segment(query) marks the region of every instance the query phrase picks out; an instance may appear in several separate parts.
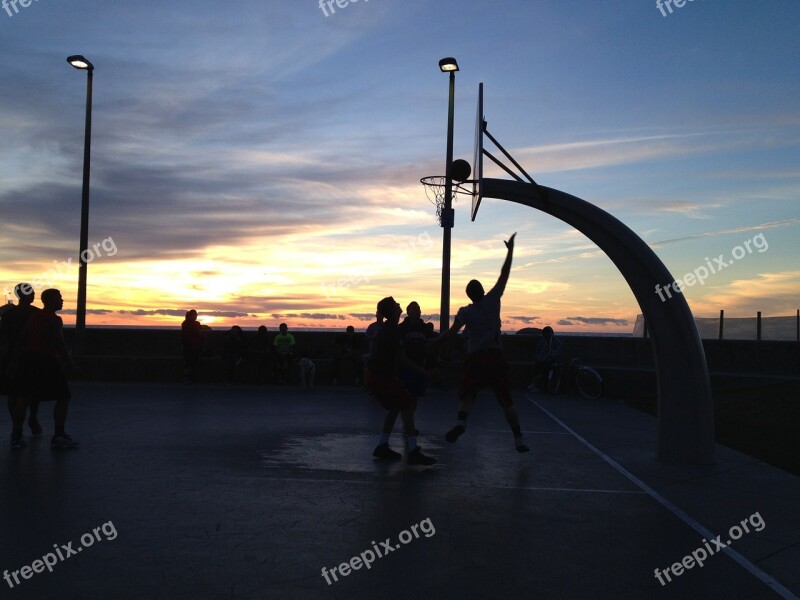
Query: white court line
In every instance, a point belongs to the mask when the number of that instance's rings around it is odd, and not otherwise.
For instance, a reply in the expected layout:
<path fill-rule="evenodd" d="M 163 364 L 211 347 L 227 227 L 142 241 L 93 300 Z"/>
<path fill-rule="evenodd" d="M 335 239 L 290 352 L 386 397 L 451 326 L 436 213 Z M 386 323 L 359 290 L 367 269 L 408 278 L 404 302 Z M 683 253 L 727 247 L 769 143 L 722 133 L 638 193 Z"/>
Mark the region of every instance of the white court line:
<path fill-rule="evenodd" d="M 579 434 L 526 394 L 528 400 L 562 427 L 593 452 L 658 502 L 673 514 L 707 539 L 712 539 L 716 537 L 711 531 L 681 509 L 638 478 L 589 442 Z M 794 593 L 742 555 L 728 546 L 721 550 L 742 567 L 765 584 L 782 597 L 788 600 L 800 600 Z"/>

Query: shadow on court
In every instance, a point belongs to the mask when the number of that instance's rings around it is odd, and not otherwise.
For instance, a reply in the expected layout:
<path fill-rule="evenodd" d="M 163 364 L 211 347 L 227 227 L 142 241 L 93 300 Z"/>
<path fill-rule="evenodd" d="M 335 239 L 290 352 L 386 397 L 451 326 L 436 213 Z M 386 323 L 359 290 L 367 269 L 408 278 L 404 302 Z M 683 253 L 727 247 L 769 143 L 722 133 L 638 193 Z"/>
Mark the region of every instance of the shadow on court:
<path fill-rule="evenodd" d="M 322 388 L 309 392 L 284 388 L 222 387 L 82 383 L 74 385 L 69 429 L 81 443 L 80 450 L 56 451 L 49 447 L 52 419 L 42 410 L 45 433 L 22 450 L 3 449 L 0 501 L 4 525 L 0 570 L 8 571 L 13 587 L 1 580 L 2 597 L 100 599 L 263 598 L 456 598 L 776 598 L 800 591 L 800 479 L 720 446 L 715 467 L 677 467 L 654 462 L 655 419 L 617 404 L 563 398 L 515 396 L 530 453 L 518 455 L 499 406 L 488 392 L 480 395 L 465 435 L 453 446 L 443 440 L 455 417 L 455 395 L 436 392 L 421 402 L 417 413 L 420 446 L 440 462 L 430 469 L 376 461 L 371 457 L 384 411 L 359 388 Z M 703 528 L 727 541 L 730 529 L 757 512 L 764 521 L 762 531 L 743 532 L 729 547 L 688 568 L 676 565 L 703 545 Z M 654 570 L 666 570 L 672 580 L 661 584 Z M 399 426 L 389 445 L 402 450 Z"/>

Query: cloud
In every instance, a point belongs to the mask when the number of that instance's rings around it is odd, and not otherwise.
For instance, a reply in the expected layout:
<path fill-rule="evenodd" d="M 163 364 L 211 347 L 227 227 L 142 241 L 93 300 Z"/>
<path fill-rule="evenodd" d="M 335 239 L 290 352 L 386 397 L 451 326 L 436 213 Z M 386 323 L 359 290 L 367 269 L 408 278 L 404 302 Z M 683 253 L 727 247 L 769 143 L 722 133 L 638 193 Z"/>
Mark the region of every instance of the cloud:
<path fill-rule="evenodd" d="M 136 316 L 148 316 L 159 315 L 166 316 L 185 317 L 186 309 L 136 309 L 134 310 L 122 310 L 116 311 L 120 314 L 126 314 Z M 233 311 L 211 310 L 198 310 L 198 315 L 206 317 L 222 317 L 226 318 L 251 317 L 257 316 L 246 313 Z"/>
<path fill-rule="evenodd" d="M 344 315 L 323 313 L 295 313 L 275 314 L 276 313 L 269 315 L 275 319 L 302 319 L 325 320 L 347 320 L 348 316 Z"/>
<path fill-rule="evenodd" d="M 532 324 L 536 321 L 540 320 L 540 317 L 536 316 L 531 317 L 523 316 L 512 316 L 508 319 L 521 322 L 528 324 Z"/>
<path fill-rule="evenodd" d="M 603 325 L 626 326 L 630 325 L 632 323 L 627 319 L 617 319 L 606 317 L 596 317 L 590 318 L 577 316 L 575 317 L 567 317 L 558 322 L 559 325 Z"/>
<path fill-rule="evenodd" d="M 649 243 L 651 248 L 657 248 L 669 244 L 684 241 L 703 238 L 710 238 L 733 234 L 750 233 L 754 231 L 761 231 L 800 224 L 800 218 L 790 218 L 763 223 L 755 225 L 749 225 L 726 229 L 707 232 L 663 240 Z"/>

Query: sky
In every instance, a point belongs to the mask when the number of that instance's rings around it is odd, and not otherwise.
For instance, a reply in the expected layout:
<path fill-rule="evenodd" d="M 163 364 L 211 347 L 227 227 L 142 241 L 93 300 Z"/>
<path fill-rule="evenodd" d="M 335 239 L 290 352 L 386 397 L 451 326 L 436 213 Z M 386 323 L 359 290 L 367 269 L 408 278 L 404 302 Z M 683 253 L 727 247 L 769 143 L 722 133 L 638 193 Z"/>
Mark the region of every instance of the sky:
<path fill-rule="evenodd" d="M 683 291 L 696 317 L 734 317 L 794 315 L 800 303 L 800 35 L 800 4 L 795 0 L 691 0 L 659 9 L 654 1 L 514 0 L 489 2 L 436 0 L 341 0 L 321 5 L 317 0 L 150 1 L 38 0 L 23 5 L 9 0 L 0 11 L 0 274 L 7 300 L 20 281 L 63 290 L 65 325 L 75 323 L 87 76 L 65 62 L 68 55 L 83 54 L 94 64 L 87 325 L 178 326 L 190 307 L 212 328 L 239 326 L 362 328 L 372 321 L 377 300 L 392 294 L 404 308 L 413 299 L 438 328 L 443 234 L 419 178 L 445 174 L 448 78 L 437 66 L 442 57 L 456 56 L 454 157 L 472 161 L 477 84 L 484 82 L 487 128 L 540 184 L 580 197 L 617 217 L 650 245 L 677 280 L 722 256 L 726 266 Z M 475 222 L 470 222 L 470 197 L 458 197 L 452 234 L 451 313 L 468 302 L 463 289 L 473 277 L 493 286 L 505 255 L 504 240 L 518 231 L 511 277 L 501 305 L 504 331 L 551 325 L 558 331 L 630 334 L 640 308 L 612 262 L 579 232 L 542 212 L 500 200 L 484 199 Z M 487 165 L 486 176 L 506 176 Z"/>

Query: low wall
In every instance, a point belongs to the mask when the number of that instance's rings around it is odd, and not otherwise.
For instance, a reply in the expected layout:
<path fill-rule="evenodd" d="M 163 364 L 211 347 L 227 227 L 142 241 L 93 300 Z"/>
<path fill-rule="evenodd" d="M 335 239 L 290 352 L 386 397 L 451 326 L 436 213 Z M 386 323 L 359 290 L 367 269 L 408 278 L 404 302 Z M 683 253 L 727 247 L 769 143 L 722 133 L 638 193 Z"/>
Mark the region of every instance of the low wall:
<path fill-rule="evenodd" d="M 103 381 L 146 381 L 179 382 L 182 378 L 180 330 L 86 328 L 84 354 L 78 360 L 84 378 Z M 565 356 L 577 356 L 600 371 L 608 396 L 623 398 L 632 396 L 655 395 L 655 368 L 650 339 L 624 337 L 563 336 Z M 785 377 L 800 378 L 800 344 L 795 342 L 733 340 L 703 340 L 714 388 L 754 384 L 761 380 Z M 298 331 L 293 333 L 297 343 L 295 357 L 305 353 L 317 363 L 317 383 L 328 384 L 344 373 L 335 373 L 336 339 L 344 333 Z M 504 335 L 503 340 L 505 354 L 511 365 L 511 375 L 514 386 L 520 388 L 530 383 L 530 368 L 539 335 Z M 206 352 L 201 365 L 202 380 L 206 382 L 221 382 L 225 380 L 226 369 L 222 356 L 225 331 L 208 331 L 206 337 Z M 247 356 L 237 370 L 236 382 L 255 383 L 263 378 L 256 360 Z M 463 353 L 455 352 L 443 365 L 444 383 L 451 386 L 458 381 Z M 255 332 L 245 332 L 245 345 L 249 347 L 255 336 Z M 67 340 L 71 342 L 75 330 L 65 329 Z M 355 373 L 345 373 L 345 379 L 355 380 Z M 363 343 L 363 334 L 357 333 L 357 338 Z"/>

